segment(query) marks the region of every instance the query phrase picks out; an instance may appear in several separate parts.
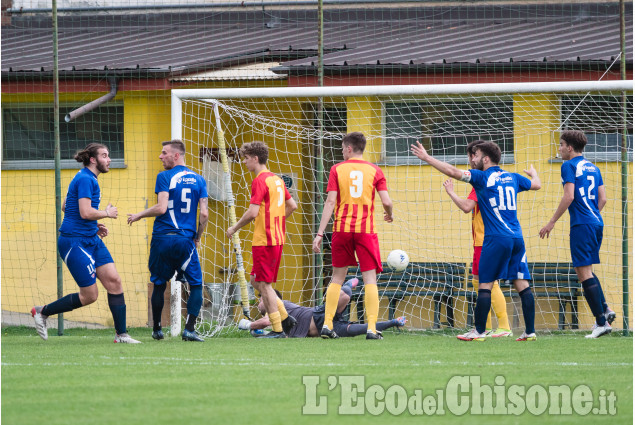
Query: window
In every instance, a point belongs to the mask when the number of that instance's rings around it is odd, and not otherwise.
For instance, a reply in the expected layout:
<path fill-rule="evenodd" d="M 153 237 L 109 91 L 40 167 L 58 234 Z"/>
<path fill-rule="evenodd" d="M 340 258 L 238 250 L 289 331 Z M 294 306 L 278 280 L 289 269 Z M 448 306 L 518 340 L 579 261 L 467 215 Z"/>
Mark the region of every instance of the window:
<path fill-rule="evenodd" d="M 13 105 L 2 109 L 3 161 L 3 169 L 15 169 L 54 168 L 54 118 L 52 105 Z M 83 115 L 68 123 L 64 119 L 64 115 L 81 105 L 64 105 L 60 110 L 60 143 L 62 164 L 63 168 L 74 168 L 82 166 L 73 159 L 74 154 L 91 142 L 104 143 L 109 149 L 113 168 L 122 167 L 124 156 L 123 129 L 123 105 L 105 105 Z"/>
<path fill-rule="evenodd" d="M 411 102 L 388 102 L 384 103 L 385 121 L 385 160 L 387 164 L 399 165 L 420 162 L 410 154 L 410 146 L 417 138 L 431 154 L 442 160 L 456 164 L 467 164 L 467 144 L 473 140 L 482 139 L 496 142 L 501 148 L 503 155 L 501 163 L 513 162 L 513 100 L 507 99 L 468 101 L 457 99 Z"/>
<path fill-rule="evenodd" d="M 623 123 L 621 95 L 608 96 L 604 95 L 574 96 L 565 95 L 561 99 L 561 121 L 563 130 L 581 130 L 586 134 L 588 142 L 583 154 L 588 160 L 603 161 L 619 161 L 621 154 L 622 130 L 626 125 L 627 133 L 627 149 L 630 162 L 632 161 L 633 149 L 633 95 L 626 97 L 626 119 Z"/>

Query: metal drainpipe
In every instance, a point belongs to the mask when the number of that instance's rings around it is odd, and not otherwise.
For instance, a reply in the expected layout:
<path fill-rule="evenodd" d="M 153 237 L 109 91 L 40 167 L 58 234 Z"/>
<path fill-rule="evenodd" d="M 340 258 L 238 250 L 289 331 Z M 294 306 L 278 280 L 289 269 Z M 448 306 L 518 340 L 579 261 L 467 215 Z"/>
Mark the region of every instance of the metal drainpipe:
<path fill-rule="evenodd" d="M 93 110 L 112 99 L 116 96 L 118 87 L 116 78 L 109 78 L 109 81 L 111 89 L 109 93 L 89 103 L 74 110 L 65 116 L 65 120 L 67 123 L 84 114 Z"/>

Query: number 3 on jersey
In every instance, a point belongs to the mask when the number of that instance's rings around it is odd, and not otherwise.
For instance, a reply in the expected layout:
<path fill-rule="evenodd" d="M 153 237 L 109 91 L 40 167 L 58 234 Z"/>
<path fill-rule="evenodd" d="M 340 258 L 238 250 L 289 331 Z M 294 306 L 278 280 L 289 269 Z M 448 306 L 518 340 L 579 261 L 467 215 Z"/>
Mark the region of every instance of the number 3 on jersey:
<path fill-rule="evenodd" d="M 363 191 L 363 178 L 364 176 L 362 171 L 354 170 L 350 172 L 350 178 L 352 185 L 348 187 L 350 188 L 350 193 L 352 198 L 361 198 Z"/>

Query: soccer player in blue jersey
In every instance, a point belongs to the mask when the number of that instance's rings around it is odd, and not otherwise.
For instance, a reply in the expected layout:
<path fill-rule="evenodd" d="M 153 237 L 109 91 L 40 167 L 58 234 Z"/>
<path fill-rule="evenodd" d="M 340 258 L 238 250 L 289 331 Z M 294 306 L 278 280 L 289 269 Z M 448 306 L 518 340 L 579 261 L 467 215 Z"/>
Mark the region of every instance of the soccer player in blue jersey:
<path fill-rule="evenodd" d="M 534 326 L 535 304 L 529 283 L 530 278 L 521 226 L 517 218 L 517 193 L 528 190 L 539 190 L 542 184 L 533 165 L 526 172 L 531 180 L 519 174 L 505 171 L 498 166 L 501 156 L 501 151 L 497 144 L 490 142 L 483 142 L 474 147 L 473 163 L 475 169 L 463 171 L 447 163 L 438 160 L 430 156 L 418 140 L 415 145 L 411 145 L 411 150 L 414 155 L 448 176 L 471 184 L 475 188 L 485 228 L 485 234 L 481 257 L 488 260 L 481 263 L 479 269 L 479 287 L 475 311 L 475 328 L 457 338 L 467 341 L 484 341 L 487 316 L 491 307 L 491 289 L 495 280 L 511 280 L 520 297 L 526 329 L 516 341 L 535 341 L 536 337 Z"/>
<path fill-rule="evenodd" d="M 603 237 L 603 221 L 600 213 L 606 203 L 606 193 L 600 170 L 593 164 L 584 158 L 583 152 L 588 140 L 582 131 L 566 131 L 561 134 L 559 152 L 564 162 L 561 167 L 561 174 L 564 194 L 552 218 L 539 232 L 541 238 L 548 237 L 560 217 L 568 208 L 570 216 L 570 246 L 572 262 L 579 280 L 582 284 L 584 295 L 596 320 L 592 333 L 585 337 L 590 338 L 597 338 L 612 332 L 611 324 L 617 316 L 607 305 L 599 279 L 593 272 L 593 264 L 600 264 L 599 253 Z"/>
<path fill-rule="evenodd" d="M 44 340 L 48 339 L 46 320 L 49 316 L 73 310 L 91 304 L 98 299 L 97 278 L 107 291 L 108 302 L 113 318 L 116 331 L 114 343 L 140 343 L 128 335 L 126 328 L 126 308 L 121 280 L 108 250 L 101 239 L 108 235 L 108 229 L 96 221 L 105 218 L 117 219 L 118 209 L 109 203 L 104 210 L 99 210 L 101 194 L 97 178 L 102 173 L 108 173 L 111 160 L 107 146 L 92 142 L 74 156 L 75 160 L 83 163 L 84 167 L 75 176 L 69 186 L 63 209 L 66 215 L 59 230 L 58 251 L 79 287 L 79 292 L 67 295 L 47 305 L 33 307 L 31 311 L 38 334 Z"/>
<path fill-rule="evenodd" d="M 128 225 L 146 217 L 155 217 L 149 260 L 149 268 L 154 285 L 151 302 L 153 321 L 153 331 L 152 336 L 156 341 L 164 338 L 161 326 L 161 316 L 164 303 L 164 294 L 168 282 L 177 271 L 189 285 L 190 293 L 187 303 L 187 319 L 182 335 L 182 340 L 202 342 L 194 327 L 202 305 L 202 272 L 197 249 L 208 222 L 208 197 L 206 181 L 199 175 L 185 166 L 185 145 L 180 139 L 162 142 L 163 148 L 159 157 L 166 171 L 160 172 L 157 177 L 155 188 L 157 196 L 157 204 L 139 213 L 128 215 Z M 197 207 L 201 209 L 197 219 Z"/>

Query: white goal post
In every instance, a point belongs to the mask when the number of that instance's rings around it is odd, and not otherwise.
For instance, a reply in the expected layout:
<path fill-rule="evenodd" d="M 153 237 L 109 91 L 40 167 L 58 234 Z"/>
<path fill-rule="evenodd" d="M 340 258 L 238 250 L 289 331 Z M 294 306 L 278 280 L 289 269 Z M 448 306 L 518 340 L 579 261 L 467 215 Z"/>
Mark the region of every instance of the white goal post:
<path fill-rule="evenodd" d="M 567 128 L 574 128 L 587 117 L 586 97 L 617 96 L 625 91 L 632 100 L 633 80 L 599 81 L 425 85 L 196 89 L 172 89 L 171 94 L 171 138 L 181 139 L 202 151 L 206 149 L 219 149 L 218 132 L 227 134 L 229 149 L 237 149 L 242 142 L 259 137 L 269 138 L 270 150 L 273 139 L 280 145 L 280 154 L 274 154 L 278 161 L 292 163 L 298 159 L 287 155 L 307 141 L 316 139 L 315 133 L 304 132 L 305 122 L 283 120 L 290 109 L 295 112 L 320 99 L 335 106 L 344 104 L 345 131 L 363 131 L 375 141 L 371 160 L 391 169 L 388 185 L 395 188 L 396 217 L 401 214 L 400 223 L 385 233 L 382 226 L 378 231 L 384 259 L 390 249 L 404 249 L 414 261 L 423 262 L 443 251 L 448 259 L 470 265 L 469 219 L 456 212 L 440 187 L 441 176 L 419 169 L 413 172 L 412 165 L 418 165 L 403 148 L 409 130 L 415 128 L 435 146 L 433 139 L 441 140 L 439 150 L 450 161 L 461 165 L 461 150 L 447 145 L 447 140 L 456 140 L 457 145 L 477 135 L 490 136 L 487 119 L 472 124 L 458 123 L 452 129 L 450 122 L 467 121 L 464 109 L 444 106 L 456 106 L 464 98 L 469 100 L 469 105 L 481 105 L 476 114 L 487 114 L 503 100 L 513 103 L 511 117 L 490 118 L 498 127 L 505 126 L 512 145 L 517 143 L 519 128 L 524 132 L 519 146 L 507 158 L 503 148 L 503 164 L 513 164 L 514 171 L 520 172 L 531 161 L 540 161 L 546 189 L 541 196 L 533 195 L 518 200 L 525 204 L 521 221 L 526 240 L 532 237 L 533 255 L 545 261 L 568 263 L 568 216 L 559 222 L 560 235 L 548 241 L 534 241 L 534 233 L 550 218 L 561 196 L 560 178 L 555 135 L 571 116 L 577 116 Z M 389 300 L 388 310 L 414 316 L 411 321 L 416 329 L 428 328 L 433 308 L 401 293 L 399 300 Z M 613 186 L 619 185 L 619 172 L 611 163 L 619 162 L 618 152 L 611 151 L 599 137 L 594 139 L 599 147 L 594 160 L 607 163 L 602 169 Z M 606 211 L 608 227 L 603 252 L 616 247 L 621 230 L 617 228 L 623 214 L 621 206 L 615 205 Z M 172 280 L 171 333 L 178 336 L 181 329 L 181 283 Z M 542 313 L 546 329 L 551 329 L 552 314 L 557 318 L 559 299 L 547 295 Z M 615 276 L 605 278 L 611 303 L 621 302 L 621 279 L 614 270 Z M 624 126 L 625 114 L 617 107 L 608 113 L 614 122 L 610 127 L 618 134 Z M 299 246 L 293 255 L 300 258 L 308 253 L 306 239 L 294 234 L 292 243 Z M 240 176 L 243 190 L 251 181 L 247 171 L 236 165 L 233 176 Z M 602 270 L 621 269 L 621 253 L 614 252 L 616 259 L 609 260 Z M 378 99 L 353 111 L 347 99 Z M 223 248 L 207 246 L 214 253 L 210 262 L 212 268 L 215 256 L 232 256 Z M 576 307 L 571 303 L 572 314 L 588 315 L 583 299 Z M 317 209 L 312 205 L 304 208 L 303 222 L 310 222 L 309 215 L 315 215 Z M 236 322 L 237 316 L 231 316 L 229 320 L 214 318 L 212 327 Z M 214 227 L 212 239 L 219 239 L 226 222 L 219 222 Z M 315 188 L 305 200 L 319 200 L 320 190 Z M 551 114 L 526 124 L 549 108 Z M 304 288 L 293 294 L 292 300 L 302 299 Z M 444 124 L 443 130 L 432 130 L 428 122 L 436 121 L 437 128 Z M 285 138 L 284 134 L 293 131 L 303 135 Z M 388 117 L 388 107 L 402 114 Z M 231 190 L 230 172 L 226 171 L 227 187 Z M 280 121 L 280 126 L 267 129 L 275 119 Z M 223 106 L 223 123 L 219 117 L 218 105 Z M 364 122 L 364 114 L 374 121 L 373 125 Z M 437 106 L 445 108 L 443 113 L 432 112 Z M 304 279 L 305 274 L 297 272 L 294 279 Z M 430 200 L 416 193 L 430 193 Z M 632 168 L 632 144 L 628 150 Z M 457 110 L 460 117 L 447 118 Z M 435 306 L 434 313 L 436 327 L 438 311 Z M 619 203 L 621 198 L 616 194 L 612 199 Z M 429 114 L 425 119 L 420 119 L 421 112 Z M 589 119 L 605 119 L 603 114 Z M 397 229 L 410 229 L 407 235 Z M 394 128 L 388 128 L 389 117 Z M 424 223 L 420 216 L 425 209 Z M 411 105 L 417 105 L 413 114 Z M 611 187 L 613 193 L 620 187 Z M 526 106 L 527 110 L 516 112 Z"/>

